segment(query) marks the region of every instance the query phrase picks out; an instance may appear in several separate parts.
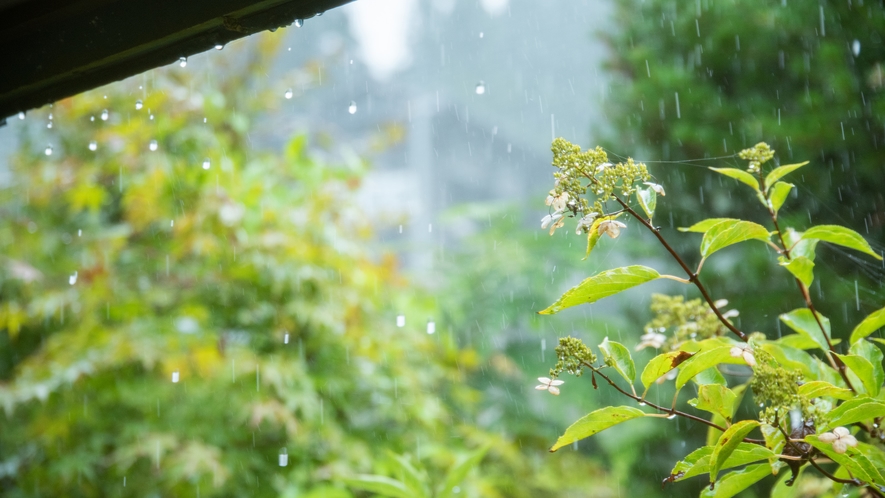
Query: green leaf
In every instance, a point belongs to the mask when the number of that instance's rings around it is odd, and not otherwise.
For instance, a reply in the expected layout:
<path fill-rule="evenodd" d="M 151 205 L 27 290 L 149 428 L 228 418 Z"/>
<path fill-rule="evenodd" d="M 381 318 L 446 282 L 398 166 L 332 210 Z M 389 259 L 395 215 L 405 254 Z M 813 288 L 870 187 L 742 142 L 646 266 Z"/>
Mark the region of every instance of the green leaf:
<path fill-rule="evenodd" d="M 701 498 L 730 498 L 743 491 L 759 481 L 772 474 L 771 467 L 768 463 L 748 466 L 746 468 L 725 474 L 711 491 L 708 486 L 704 488 L 700 495 Z"/>
<path fill-rule="evenodd" d="M 802 233 L 788 227 L 783 232 L 783 236 L 785 247 L 790 248 L 791 257 L 796 258 L 803 256 L 814 262 L 815 254 L 815 249 L 819 240 L 815 239 L 802 240 Z"/>
<path fill-rule="evenodd" d="M 769 239 L 769 232 L 762 226 L 756 223 L 742 220 L 731 220 L 717 224 L 709 229 L 704 235 L 701 244 L 701 254 L 704 258 L 708 257 L 717 251 L 733 244 L 748 240 L 759 240 L 767 242 Z"/>
<path fill-rule="evenodd" d="M 872 396 L 877 396 L 881 387 L 881 383 L 876 377 L 873 366 L 869 360 L 860 356 L 852 354 L 844 355 L 834 353 L 861 381 L 866 392 Z"/>
<path fill-rule="evenodd" d="M 635 364 L 629 351 L 626 347 L 619 343 L 610 341 L 607 336 L 599 346 L 605 360 L 606 364 L 612 367 L 632 386 L 636 378 Z"/>
<path fill-rule="evenodd" d="M 695 376 L 707 369 L 715 366 L 721 363 L 738 364 L 745 364 L 744 360 L 739 357 L 732 357 L 730 353 L 731 346 L 719 346 L 711 349 L 700 351 L 687 360 L 681 365 L 679 373 L 676 380 L 676 388 L 680 389 L 690 380 Z"/>
<path fill-rule="evenodd" d="M 720 415 L 728 421 L 731 421 L 733 414 L 735 401 L 738 396 L 725 386 L 717 384 L 700 385 L 697 398 L 688 401 L 689 404 L 697 409 Z"/>
<path fill-rule="evenodd" d="M 427 475 L 419 471 L 408 459 L 401 455 L 398 455 L 392 452 L 387 452 L 394 464 L 398 467 L 405 485 L 412 490 L 415 496 L 425 496 L 429 497 L 429 491 L 426 487 Z"/>
<path fill-rule="evenodd" d="M 863 421 L 885 416 L 885 402 L 868 397 L 861 397 L 846 401 L 830 412 L 829 416 L 830 420 L 828 424 L 818 430 L 823 431 L 825 428 L 843 426 L 848 426 L 857 422 Z"/>
<path fill-rule="evenodd" d="M 760 427 L 765 443 L 766 447 L 775 453 L 780 453 L 786 445 L 786 440 L 782 432 L 777 427 L 764 423 L 762 423 Z"/>
<path fill-rule="evenodd" d="M 484 457 L 490 446 L 485 446 L 472 453 L 462 460 L 449 470 L 438 494 L 438 498 L 449 498 L 456 495 L 455 489 L 463 482 L 470 470 L 478 466 Z"/>
<path fill-rule="evenodd" d="M 885 380 L 885 369 L 883 369 L 883 353 L 879 348 L 869 341 L 858 341 L 851 345 L 849 352 L 853 355 L 856 355 L 867 360 L 872 365 L 872 378 L 873 384 L 876 388 L 876 392 L 871 394 L 876 397 Z"/>
<path fill-rule="evenodd" d="M 715 384 L 725 386 L 727 385 L 727 381 L 717 367 L 711 367 L 702 371 L 693 377 L 692 381 L 699 386 Z"/>
<path fill-rule="evenodd" d="M 813 446 L 834 461 L 850 471 L 853 476 L 867 483 L 873 483 L 880 486 L 885 486 L 885 478 L 867 456 L 866 456 L 856 448 L 848 447 L 846 452 L 841 454 L 834 451 L 832 444 L 820 441 L 818 436 L 814 435 L 805 436 L 805 441 Z"/>
<path fill-rule="evenodd" d="M 830 397 L 841 400 L 848 400 L 854 398 L 855 394 L 850 390 L 846 388 L 838 387 L 826 381 L 810 381 L 800 386 L 797 393 L 810 399 L 821 397 Z"/>
<path fill-rule="evenodd" d="M 854 343 L 859 340 L 868 336 L 885 325 L 885 308 L 882 308 L 869 315 L 859 324 L 855 328 L 852 332 L 849 342 Z"/>
<path fill-rule="evenodd" d="M 764 351 L 772 355 L 777 363 L 785 368 L 799 371 L 805 379 L 812 380 L 818 380 L 821 376 L 818 364 L 813 361 L 813 357 L 804 351 L 784 344 L 769 342 L 765 342 L 758 346 Z M 815 341 L 815 348 L 819 346 Z"/>
<path fill-rule="evenodd" d="M 858 233 L 848 228 L 836 225 L 820 225 L 808 229 L 802 235 L 802 239 L 815 239 L 830 243 L 844 246 L 867 254 L 879 260 L 883 260 L 881 256 L 872 250 L 868 242 Z"/>
<path fill-rule="evenodd" d="M 567 291 L 553 304 L 538 314 L 553 314 L 567 308 L 581 304 L 592 303 L 603 298 L 611 296 L 628 289 L 659 278 L 660 274 L 653 269 L 643 266 L 635 265 L 605 271 L 586 279 L 578 285 Z"/>
<path fill-rule="evenodd" d="M 710 469 L 710 459 L 714 450 L 714 445 L 699 448 L 678 462 L 670 475 L 680 475 L 673 480 L 677 482 L 692 477 L 709 473 Z M 748 464 L 773 457 L 775 453 L 763 446 L 744 442 L 740 442 L 722 466 L 720 470 Z"/>
<path fill-rule="evenodd" d="M 613 426 L 627 421 L 636 418 L 645 416 L 644 412 L 636 408 L 624 406 L 617 407 L 609 406 L 592 412 L 586 415 L 567 428 L 565 432 L 557 441 L 549 451 L 553 452 L 576 441 L 589 437 Z"/>
<path fill-rule="evenodd" d="M 743 170 L 732 168 L 716 168 L 710 167 L 711 170 L 735 179 L 753 188 L 756 192 L 761 194 L 758 181 L 753 175 Z"/>
<path fill-rule="evenodd" d="M 816 349 L 820 347 L 815 341 L 806 335 L 802 334 L 788 334 L 774 341 L 774 343 L 798 349 L 805 350 Z M 839 343 L 839 339 L 831 339 L 834 345 Z"/>
<path fill-rule="evenodd" d="M 719 471 L 722 466 L 739 444 L 752 430 L 761 424 L 755 420 L 743 420 L 732 425 L 721 435 L 715 447 L 711 456 L 711 466 L 710 471 L 711 479 L 711 483 L 715 482 Z"/>
<path fill-rule="evenodd" d="M 709 219 L 703 220 L 687 228 L 683 227 L 678 228 L 679 231 L 686 232 L 693 232 L 704 233 L 714 226 L 720 223 L 728 221 L 740 221 L 740 220 L 729 218 L 711 218 Z"/>
<path fill-rule="evenodd" d="M 604 221 L 608 221 L 615 220 L 620 217 L 623 213 L 619 213 L 616 215 L 599 217 L 595 219 L 588 231 L 586 255 L 581 260 L 586 260 L 600 239 L 601 235 L 598 229 L 600 224 Z"/>
<path fill-rule="evenodd" d="M 659 378 L 678 366 L 693 355 L 684 351 L 673 351 L 661 354 L 650 360 L 641 374 L 640 379 L 645 389 L 646 389 Z"/>
<path fill-rule="evenodd" d="M 656 192 L 651 188 L 643 189 L 638 187 L 636 191 L 636 196 L 639 204 L 650 220 L 653 218 L 654 213 L 656 206 Z"/>
<path fill-rule="evenodd" d="M 796 257 L 790 260 L 786 260 L 782 255 L 779 259 L 779 264 L 790 272 L 795 277 L 801 281 L 806 287 L 810 287 L 814 278 L 813 273 L 814 263 L 806 257 L 802 256 Z"/>
<path fill-rule="evenodd" d="M 783 322 L 796 332 L 805 335 L 811 339 L 824 351 L 828 351 L 829 348 L 825 337 L 817 321 L 811 311 L 806 308 L 800 308 L 779 316 L 782 322 Z M 828 319 L 819 313 L 816 314 L 824 328 L 828 337 L 831 335 L 830 330 L 830 324 Z"/>
<path fill-rule="evenodd" d="M 808 164 L 810 162 L 806 161 L 805 162 L 794 164 L 781 166 L 769 172 L 764 181 L 766 190 L 770 188 L 777 181 L 791 172 L 799 168 Z"/>
<path fill-rule="evenodd" d="M 769 199 L 770 206 L 773 211 L 777 213 L 786 200 L 794 185 L 789 183 L 781 182 L 777 182 L 774 186 L 770 194 Z"/>
<path fill-rule="evenodd" d="M 378 475 L 358 475 L 358 476 L 342 479 L 345 484 L 352 487 L 364 490 L 387 497 L 394 498 L 412 498 L 415 496 L 412 490 L 401 481 L 384 476 Z"/>

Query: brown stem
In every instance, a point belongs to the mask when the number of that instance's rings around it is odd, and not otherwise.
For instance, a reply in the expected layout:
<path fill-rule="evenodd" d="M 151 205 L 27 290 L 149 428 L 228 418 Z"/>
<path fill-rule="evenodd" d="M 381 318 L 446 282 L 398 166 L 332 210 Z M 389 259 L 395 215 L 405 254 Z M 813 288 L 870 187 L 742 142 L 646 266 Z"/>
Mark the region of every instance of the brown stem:
<path fill-rule="evenodd" d="M 726 429 L 710 421 L 704 419 L 700 417 L 671 408 L 666 408 L 651 402 L 627 391 L 623 389 L 619 386 L 610 378 L 593 365 L 586 362 L 581 362 L 595 374 L 600 376 L 619 392 L 624 395 L 640 403 L 642 403 L 662 413 L 666 413 L 679 416 L 693 420 L 714 428 L 724 433 Z M 754 444 L 764 444 L 764 441 L 745 437 L 742 441 Z"/>

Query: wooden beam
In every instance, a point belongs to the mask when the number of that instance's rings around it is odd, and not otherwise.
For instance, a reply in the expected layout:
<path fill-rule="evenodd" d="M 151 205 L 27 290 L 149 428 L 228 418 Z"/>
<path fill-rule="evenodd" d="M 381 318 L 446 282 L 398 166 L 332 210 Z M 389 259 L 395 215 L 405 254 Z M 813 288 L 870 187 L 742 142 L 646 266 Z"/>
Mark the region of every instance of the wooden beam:
<path fill-rule="evenodd" d="M 299 19 L 307 19 L 352 0 L 75 0 L 0 0 L 0 118 L 0 122 L 5 118 L 156 67 L 162 66 L 257 32 L 287 26 Z"/>

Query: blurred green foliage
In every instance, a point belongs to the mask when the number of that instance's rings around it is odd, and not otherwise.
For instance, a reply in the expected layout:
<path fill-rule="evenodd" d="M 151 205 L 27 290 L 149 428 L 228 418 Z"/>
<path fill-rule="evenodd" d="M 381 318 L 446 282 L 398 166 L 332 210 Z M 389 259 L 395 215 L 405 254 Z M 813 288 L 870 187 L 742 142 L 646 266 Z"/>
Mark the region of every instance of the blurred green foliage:
<path fill-rule="evenodd" d="M 249 129 L 276 98 L 250 78 L 272 60 L 281 35 L 267 34 L 230 45 L 213 59 L 210 73 L 169 67 L 69 99 L 28 115 L 21 152 L 12 160 L 11 184 L 0 190 L 0 470 L 0 494 L 7 496 L 368 496 L 346 485 L 345 479 L 361 473 L 394 475 L 389 450 L 421 464 L 430 483 L 438 482 L 476 448 L 491 447 L 477 470 L 466 472 L 459 496 L 613 496 L 598 468 L 578 452 L 547 459 L 546 445 L 520 441 L 508 421 L 480 424 L 487 352 L 456 343 L 459 324 L 441 319 L 433 336 L 411 317 L 441 316 L 433 297 L 408 286 L 392 257 L 370 254 L 371 228 L 349 200 L 366 168 L 360 161 L 329 165 L 313 153 L 303 137 L 292 138 L 282 152 L 253 149 Z M 518 370 L 507 371 L 516 389 L 531 390 Z M 405 327 L 395 326 L 398 313 L 408 316 Z M 286 449 L 286 466 L 279 466 L 281 450 Z M 43 128 L 52 113 L 53 129 Z"/>
<path fill-rule="evenodd" d="M 606 144 L 611 151 L 629 151 L 647 162 L 653 175 L 666 187 L 672 212 L 660 210 L 656 221 L 667 229 L 690 225 L 706 216 L 736 215 L 741 219 L 762 220 L 767 214 L 757 206 L 733 201 L 731 192 L 734 182 L 709 172 L 705 166 L 735 166 L 739 161 L 731 155 L 764 140 L 777 150 L 775 161 L 781 164 L 812 160 L 796 181 L 797 189 L 780 215 L 786 224 L 800 228 L 818 224 L 837 224 L 851 227 L 873 242 L 874 249 L 881 253 L 885 226 L 885 198 L 881 189 L 885 156 L 885 43 L 885 7 L 879 2 L 741 0 L 726 2 L 702 1 L 684 3 L 667 0 L 628 0 L 616 5 L 616 32 L 607 38 L 613 50 L 608 66 L 618 75 L 605 114 L 616 132 Z M 837 336 L 844 336 L 851 325 L 876 308 L 884 277 L 881 266 L 837 249 L 826 248 L 818 262 L 823 277 L 833 282 L 822 311 L 838 319 Z M 791 283 L 772 276 L 763 249 L 740 260 L 724 261 L 709 278 L 710 287 L 721 290 L 739 307 L 752 305 L 741 297 L 763 290 L 773 299 L 755 299 L 763 305 L 757 318 L 745 317 L 744 328 L 766 330 L 775 326 L 782 300 Z M 684 162 L 719 156 L 717 161 Z M 858 306 L 850 305 L 857 293 Z M 674 161 L 656 165 L 655 160 Z"/>

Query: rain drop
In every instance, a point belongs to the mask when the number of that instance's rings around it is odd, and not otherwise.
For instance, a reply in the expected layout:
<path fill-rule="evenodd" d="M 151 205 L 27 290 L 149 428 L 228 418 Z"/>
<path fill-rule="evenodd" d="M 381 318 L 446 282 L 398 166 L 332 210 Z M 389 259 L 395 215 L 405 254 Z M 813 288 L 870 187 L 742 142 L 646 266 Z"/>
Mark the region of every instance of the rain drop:
<path fill-rule="evenodd" d="M 284 344 L 288 344 L 289 342 L 289 333 L 285 333 L 284 336 Z"/>
<path fill-rule="evenodd" d="M 172 374 L 171 379 L 173 383 L 178 383 L 179 381 L 180 375 L 178 370 L 172 372 Z"/>
<path fill-rule="evenodd" d="M 90 116 L 90 121 L 93 122 L 94 122 L 95 119 L 94 116 Z"/>
<path fill-rule="evenodd" d="M 357 112 L 357 105 L 355 101 L 351 101 L 348 107 L 348 112 L 353 115 L 354 114 Z"/>
<path fill-rule="evenodd" d="M 861 48 L 861 44 L 859 40 L 855 39 L 852 43 L 852 51 L 855 57 L 859 55 Z"/>
<path fill-rule="evenodd" d="M 149 144 L 149 149 L 152 151 L 156 151 L 158 147 L 158 144 L 156 140 L 151 140 Z"/>
<path fill-rule="evenodd" d="M 284 97 L 287 99 L 291 99 L 293 96 L 293 92 L 291 88 L 288 88 L 284 94 Z"/>
<path fill-rule="evenodd" d="M 403 315 L 398 315 L 396 319 L 396 325 L 401 328 L 405 326 L 405 316 Z"/>
<path fill-rule="evenodd" d="M 138 110 L 142 109 L 143 105 L 143 101 L 139 99 L 139 100 L 136 101 L 135 105 L 135 109 Z"/>
<path fill-rule="evenodd" d="M 51 156 L 53 152 L 53 147 L 50 145 L 49 145 L 45 148 L 44 152 L 46 156 Z"/>
<path fill-rule="evenodd" d="M 221 50 L 223 49 L 223 45 L 221 44 L 216 44 L 214 48 L 217 50 Z"/>
<path fill-rule="evenodd" d="M 478 95 L 483 95 L 486 91 L 486 89 L 485 82 L 481 81 L 476 85 L 475 89 L 475 93 Z"/>
<path fill-rule="evenodd" d="M 52 121 L 49 121 L 47 124 L 47 128 L 49 129 L 53 128 L 53 124 Z"/>
<path fill-rule="evenodd" d="M 482 32 L 479 33 L 479 38 L 482 38 L 480 39 L 484 38 L 484 33 Z"/>
<path fill-rule="evenodd" d="M 209 158 L 205 158 L 202 164 L 202 168 L 205 170 L 206 170 L 210 169 L 211 165 L 210 159 Z"/>
<path fill-rule="evenodd" d="M 288 456 L 286 448 L 282 448 L 279 454 L 278 461 L 279 467 L 283 467 L 287 466 L 288 462 Z"/>
<path fill-rule="evenodd" d="M 69 277 L 69 283 L 70 285 L 74 285 L 77 281 L 78 276 L 78 272 L 76 271 L 71 275 Z"/>
<path fill-rule="evenodd" d="M 643 401 L 639 401 L 639 406 L 646 406 L 646 403 Z"/>
<path fill-rule="evenodd" d="M 97 142 L 93 140 L 89 142 L 88 147 L 90 151 L 96 151 L 97 149 Z"/>
<path fill-rule="evenodd" d="M 185 57 L 180 57 L 179 62 L 180 67 L 184 68 L 187 64 L 187 58 Z"/>
<path fill-rule="evenodd" d="M 426 327 L 427 334 L 431 335 L 435 333 L 435 322 L 431 320 L 427 322 L 427 329 Z"/>
<path fill-rule="evenodd" d="M 150 114 L 149 117 L 150 120 L 154 120 L 154 115 L 152 114 Z"/>
<path fill-rule="evenodd" d="M 668 420 L 672 420 L 676 418 L 676 414 L 674 413 L 673 413 L 666 417 Z"/>
<path fill-rule="evenodd" d="M 304 24 L 304 20 L 302 19 L 296 19 L 294 22 L 295 27 L 301 28 Z"/>
<path fill-rule="evenodd" d="M 20 112 L 18 113 L 18 117 L 20 120 L 24 120 L 25 118 L 25 114 L 24 112 Z"/>
<path fill-rule="evenodd" d="M 103 110 L 100 116 L 101 120 L 103 121 L 107 121 L 109 117 L 109 112 L 106 108 L 105 110 Z"/>

